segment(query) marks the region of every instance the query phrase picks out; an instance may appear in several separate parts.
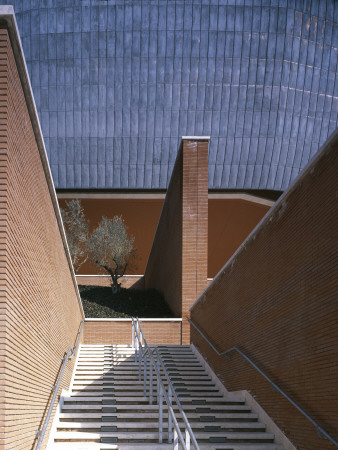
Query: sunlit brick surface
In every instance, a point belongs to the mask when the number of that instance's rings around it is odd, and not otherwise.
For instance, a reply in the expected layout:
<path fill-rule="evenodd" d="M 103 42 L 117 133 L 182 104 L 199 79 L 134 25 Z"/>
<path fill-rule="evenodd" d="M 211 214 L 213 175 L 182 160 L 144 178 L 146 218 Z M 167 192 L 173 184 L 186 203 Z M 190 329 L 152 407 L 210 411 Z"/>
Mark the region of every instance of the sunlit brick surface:
<path fill-rule="evenodd" d="M 0 227 L 0 343 L 1 347 L 0 368 L 0 397 L 1 401 L 0 422 L 0 447 L 8 449 L 31 449 L 51 395 L 51 388 L 55 383 L 64 353 L 70 345 L 74 345 L 82 316 L 74 282 L 66 255 L 50 193 L 33 130 L 7 30 L 0 28 L 0 206 L 1 210 Z M 60 388 L 68 387 L 74 363 L 69 362 Z"/>
<path fill-rule="evenodd" d="M 86 320 L 84 330 L 84 344 L 89 344 L 93 345 L 102 344 L 108 345 L 117 344 L 130 345 L 132 342 L 132 321 L 130 320 L 119 321 L 109 320 Z M 172 321 L 158 320 L 144 321 L 140 319 L 141 325 L 148 344 L 151 345 L 177 345 L 181 344 L 181 321 Z"/>

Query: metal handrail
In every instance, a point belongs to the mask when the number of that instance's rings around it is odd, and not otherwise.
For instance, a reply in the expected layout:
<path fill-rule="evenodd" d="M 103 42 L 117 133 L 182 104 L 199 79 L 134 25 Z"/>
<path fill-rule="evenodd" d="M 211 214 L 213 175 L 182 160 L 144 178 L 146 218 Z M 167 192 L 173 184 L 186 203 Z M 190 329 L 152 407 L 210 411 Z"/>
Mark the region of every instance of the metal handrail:
<path fill-rule="evenodd" d="M 243 358 L 246 361 L 252 365 L 272 386 L 274 390 L 278 391 L 280 393 L 300 412 L 316 427 L 318 434 L 321 438 L 326 438 L 332 442 L 338 448 L 338 442 L 327 432 L 310 416 L 293 400 L 276 384 L 255 364 L 250 358 L 237 347 L 233 347 L 220 353 L 217 349 L 206 336 L 190 318 L 186 317 L 188 321 L 204 339 L 212 349 L 216 352 L 218 356 L 224 356 L 228 359 L 231 359 L 230 353 L 237 351 Z"/>
<path fill-rule="evenodd" d="M 38 439 L 36 450 L 40 450 L 48 425 L 57 396 L 63 376 L 68 360 L 72 359 L 76 355 L 80 341 L 81 336 L 84 324 L 84 319 L 80 323 L 81 327 L 77 334 L 77 341 L 75 346 L 70 346 L 67 351 L 67 355 L 62 358 L 62 368 L 58 380 L 57 384 L 52 386 L 53 397 L 50 404 L 46 418 L 42 427 L 42 429 L 37 430 L 36 435 Z"/>
<path fill-rule="evenodd" d="M 172 425 L 174 425 L 174 449 L 178 450 L 178 443 L 180 442 L 184 450 L 190 450 L 190 438 L 196 450 L 200 450 L 190 425 L 170 379 L 158 350 L 154 348 L 157 358 L 157 362 L 154 358 L 153 352 L 148 345 L 145 338 L 138 318 L 132 320 L 132 344 L 135 349 L 135 362 L 139 361 L 139 379 L 141 382 L 142 364 L 142 359 L 144 362 L 143 370 L 144 374 L 144 395 L 146 398 L 147 390 L 147 355 L 149 355 L 149 403 L 152 404 L 153 398 L 153 367 L 157 378 L 157 401 L 159 405 L 159 444 L 162 444 L 163 440 L 162 436 L 163 432 L 163 415 L 162 396 L 164 393 L 164 398 L 168 407 L 168 444 L 172 443 Z M 174 397 L 185 425 L 185 442 L 172 406 L 172 394 Z M 162 367 L 168 384 L 168 394 L 165 388 L 160 371 Z M 145 349 L 143 352 L 143 345 Z"/>

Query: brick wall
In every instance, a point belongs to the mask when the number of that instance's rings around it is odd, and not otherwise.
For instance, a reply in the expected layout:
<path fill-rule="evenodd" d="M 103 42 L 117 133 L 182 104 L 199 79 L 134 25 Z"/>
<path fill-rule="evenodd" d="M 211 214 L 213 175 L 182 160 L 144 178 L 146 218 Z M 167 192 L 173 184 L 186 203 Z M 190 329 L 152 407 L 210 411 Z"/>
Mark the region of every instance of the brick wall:
<path fill-rule="evenodd" d="M 144 276 L 146 288 L 155 288 L 162 292 L 167 302 L 175 315 L 183 318 L 182 329 L 182 341 L 184 345 L 190 343 L 190 334 L 189 325 L 185 318 L 189 313 L 189 308 L 207 284 L 207 243 L 208 221 L 208 142 L 183 140 L 177 158 L 165 200 Z"/>
<path fill-rule="evenodd" d="M 90 344 L 94 345 L 101 344 L 131 344 L 132 334 L 132 321 L 128 319 L 86 319 L 84 329 L 84 344 Z M 181 325 L 182 321 L 180 319 L 172 320 L 140 319 L 141 326 L 148 344 L 155 345 L 180 345 L 181 341 Z"/>
<path fill-rule="evenodd" d="M 191 309 L 191 318 L 211 340 L 220 353 L 236 345 L 244 352 L 293 399 L 325 429 L 337 439 L 338 410 L 337 405 L 338 372 L 336 347 L 338 334 L 337 274 L 338 210 L 337 205 L 338 187 L 337 183 L 338 163 L 338 131 L 303 175 L 279 201 L 263 221 L 225 266 Z M 335 448 L 328 441 L 319 438 L 315 428 L 290 404 L 279 394 L 247 363 L 237 353 L 229 360 L 218 356 L 192 328 L 192 341 L 199 349 L 229 390 L 249 389 L 256 399 L 299 450 L 314 450 Z"/>
<path fill-rule="evenodd" d="M 91 276 L 89 275 L 76 275 L 77 285 L 94 286 L 103 286 L 108 287 L 112 284 L 110 276 L 100 275 Z M 123 288 L 130 289 L 128 288 L 137 289 L 144 289 L 144 282 L 143 275 L 125 275 L 119 279 L 119 282 Z"/>
<path fill-rule="evenodd" d="M 30 449 L 34 447 L 36 429 L 40 428 L 61 363 L 62 358 L 70 345 L 74 345 L 82 316 L 75 277 L 71 271 L 57 206 L 57 202 L 46 163 L 44 151 L 37 143 L 39 132 L 36 115 L 33 130 L 31 114 L 35 113 L 29 90 L 24 64 L 22 60 L 15 61 L 7 28 L 0 30 L 0 204 L 1 211 L 0 228 L 0 339 L 1 347 L 0 370 L 0 395 L 1 401 L 0 424 L 0 447 L 8 449 Z M 74 360 L 66 368 L 61 389 L 69 386 Z M 17 67 L 21 61 L 20 69 L 25 85 L 25 95 Z"/>

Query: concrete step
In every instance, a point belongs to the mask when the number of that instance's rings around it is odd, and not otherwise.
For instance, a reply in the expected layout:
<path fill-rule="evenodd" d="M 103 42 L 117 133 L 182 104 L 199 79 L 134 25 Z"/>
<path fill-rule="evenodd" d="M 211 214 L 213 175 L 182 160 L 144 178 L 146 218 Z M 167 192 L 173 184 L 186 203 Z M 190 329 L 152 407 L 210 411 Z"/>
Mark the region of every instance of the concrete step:
<path fill-rule="evenodd" d="M 172 450 L 173 446 L 172 444 L 160 444 L 154 443 L 140 444 L 136 443 L 130 444 L 110 444 L 87 442 L 78 443 L 74 442 L 59 442 L 50 446 L 51 450 L 102 450 L 106 449 L 115 450 L 149 450 L 155 450 L 170 449 Z M 200 450 L 218 450 L 283 450 L 283 447 L 277 444 L 270 444 L 262 443 L 258 444 L 244 443 L 234 443 L 230 444 L 217 444 L 217 448 L 214 444 L 199 445 Z"/>
<path fill-rule="evenodd" d="M 114 379 L 114 377 L 111 377 L 111 381 L 103 379 L 103 378 L 87 380 L 83 380 L 76 378 L 74 380 L 73 385 L 78 387 L 81 386 L 102 386 L 108 382 L 112 382 L 114 385 L 123 387 L 124 386 L 130 388 L 131 385 L 133 387 L 142 386 L 143 389 L 144 382 L 138 379 L 129 381 L 123 379 Z M 204 387 L 208 387 L 214 389 L 216 389 L 214 385 L 211 380 L 205 380 L 199 381 L 195 380 L 191 380 L 188 382 L 182 379 L 175 378 L 172 382 L 174 387 L 179 384 L 184 383 L 185 386 L 198 388 L 200 390 Z M 157 379 L 155 376 L 153 379 L 153 385 L 157 384 Z M 168 383 L 164 379 L 163 384 L 167 385 Z M 147 384 L 148 385 L 150 384 L 148 379 Z"/>
<path fill-rule="evenodd" d="M 118 401 L 120 398 L 121 402 L 132 402 L 136 403 L 145 401 L 149 403 L 149 398 L 145 397 L 141 394 L 138 396 L 135 395 L 131 396 L 126 395 L 124 396 L 121 395 L 117 396 L 112 394 L 111 392 L 107 391 L 107 395 L 98 395 L 95 392 L 93 396 L 89 395 L 77 394 L 70 397 L 64 398 L 64 403 L 67 404 L 83 402 L 99 402 L 103 400 L 113 400 Z M 244 406 L 244 402 L 240 400 L 237 401 L 233 400 L 228 400 L 223 397 L 204 397 L 202 398 L 194 396 L 185 397 L 179 398 L 181 405 L 191 405 L 195 407 L 212 407 L 216 405 L 225 406 Z M 156 392 L 154 392 L 153 400 L 155 404 L 156 398 Z"/>
<path fill-rule="evenodd" d="M 52 448 L 81 449 L 91 448 L 96 449 L 149 449 L 173 448 L 170 444 L 158 444 L 158 419 L 159 407 L 156 403 L 157 387 L 156 375 L 153 379 L 153 404 L 149 405 L 149 398 L 144 396 L 143 380 L 139 381 L 139 363 L 135 362 L 134 351 L 130 346 L 81 346 L 70 397 L 65 398 L 55 436 L 55 442 Z M 229 400 L 220 392 L 203 366 L 197 359 L 189 346 L 159 346 L 159 352 L 201 449 L 265 450 L 281 450 L 281 447 L 273 443 L 274 435 L 265 431 L 265 425 L 259 422 L 256 414 L 241 400 Z M 168 409 L 164 401 L 163 412 L 164 416 L 163 431 L 167 440 L 167 426 Z M 178 417 L 178 422 L 184 429 L 177 405 L 173 401 L 173 408 Z M 146 386 L 148 395 L 150 383 L 148 379 Z M 111 438 L 111 442 L 103 441 Z M 141 366 L 143 378 L 143 363 Z"/>
<path fill-rule="evenodd" d="M 108 417 L 113 415 L 117 417 L 117 419 L 123 419 L 130 418 L 134 419 L 139 417 L 133 413 L 123 412 L 125 413 L 118 412 L 113 414 L 111 413 L 94 413 L 96 412 L 88 413 L 71 413 L 60 413 L 60 420 L 70 421 L 71 420 L 79 421 L 84 420 L 101 420 L 102 417 Z M 241 413 L 237 412 L 227 413 L 217 412 L 217 420 L 228 421 L 232 424 L 232 421 L 246 421 L 251 424 L 253 421 L 257 421 L 258 417 L 255 413 Z M 212 414 L 202 414 L 193 412 L 189 412 L 189 421 L 195 421 L 200 420 L 201 417 L 208 417 Z M 143 416 L 143 418 L 150 419 L 158 419 L 158 413 L 156 412 L 146 411 Z M 144 417 L 145 413 L 147 417 Z"/>
<path fill-rule="evenodd" d="M 58 430 L 73 429 L 95 429 L 99 431 L 102 426 L 114 426 L 120 429 L 158 429 L 158 420 L 143 422 L 130 420 L 126 421 L 118 420 L 117 416 L 110 416 L 115 418 L 116 420 L 110 422 L 98 420 L 99 421 L 59 421 Z M 254 432 L 259 431 L 265 431 L 265 425 L 258 422 L 247 423 L 237 422 L 211 421 L 209 422 L 192 422 L 191 426 L 193 430 L 202 430 L 209 426 L 218 427 L 222 430 L 249 430 Z M 185 423 L 181 420 L 178 420 L 179 425 L 183 428 Z M 164 422 L 163 426 L 164 430 L 167 430 L 168 425 Z M 138 418 L 135 414 L 133 419 L 137 420 Z"/>
<path fill-rule="evenodd" d="M 103 438 L 113 438 L 118 437 L 118 440 L 141 440 L 158 441 L 158 431 L 150 432 L 152 431 L 138 432 L 122 432 L 118 431 L 110 432 L 84 432 L 80 431 L 78 432 L 71 431 L 67 432 L 57 432 L 55 435 L 55 442 L 66 440 L 71 441 L 98 441 Z M 218 432 L 204 432 L 198 431 L 194 433 L 197 442 L 199 440 L 203 441 L 208 440 L 211 438 L 223 438 L 228 441 L 235 442 L 243 442 L 254 439 L 255 443 L 273 441 L 274 435 L 270 433 L 262 433 L 258 432 L 254 433 L 250 432 L 245 433 L 224 431 Z M 168 439 L 167 432 L 163 432 L 163 438 L 164 440 Z"/>
<path fill-rule="evenodd" d="M 137 410 L 143 413 L 144 410 L 158 410 L 158 405 L 149 405 L 147 398 L 147 403 L 143 404 L 136 404 L 132 402 L 131 404 L 122 404 L 118 402 L 114 405 L 86 404 L 66 404 L 62 406 L 62 412 L 67 412 L 84 410 L 93 411 L 91 410 L 101 411 L 103 407 L 107 407 L 109 406 L 114 407 L 118 410 Z M 229 412 L 250 413 L 251 411 L 249 407 L 245 405 L 207 405 L 207 407 L 199 407 L 195 405 L 187 404 L 183 408 L 187 416 L 190 411 L 202 414 L 208 414 L 214 412 L 218 414 L 221 412 Z M 164 412 L 168 411 L 166 405 L 164 405 Z M 173 409 L 178 411 L 175 405 L 173 405 Z"/>

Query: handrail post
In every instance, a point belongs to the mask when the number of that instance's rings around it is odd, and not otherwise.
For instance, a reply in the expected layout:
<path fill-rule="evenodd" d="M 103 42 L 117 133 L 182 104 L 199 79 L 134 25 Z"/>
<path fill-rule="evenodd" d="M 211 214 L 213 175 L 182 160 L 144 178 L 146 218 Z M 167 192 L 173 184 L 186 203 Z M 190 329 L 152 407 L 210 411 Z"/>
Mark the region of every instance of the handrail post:
<path fill-rule="evenodd" d="M 178 434 L 175 428 L 174 431 L 174 450 L 179 450 L 179 443 Z"/>
<path fill-rule="evenodd" d="M 138 341 L 136 333 L 135 321 L 134 323 L 134 330 L 133 328 L 134 334 L 135 345 L 134 348 L 134 353 L 135 363 L 139 362 L 138 361 Z"/>
<path fill-rule="evenodd" d="M 149 384 L 150 382 L 149 391 L 149 402 L 151 406 L 153 402 L 153 365 L 151 357 L 149 360 L 150 369 L 149 367 Z"/>
<path fill-rule="evenodd" d="M 132 331 L 131 329 L 132 333 L 132 348 L 135 349 L 135 341 L 134 326 L 134 319 L 132 319 Z"/>
<path fill-rule="evenodd" d="M 160 388 L 160 385 L 158 376 L 156 373 L 157 389 L 157 404 L 159 405 Z M 159 361 L 157 361 L 157 365 L 158 373 L 160 373 L 160 366 Z"/>
<path fill-rule="evenodd" d="M 162 390 L 160 386 L 159 391 L 159 444 L 162 444 L 163 440 L 163 414 L 162 395 Z"/>
<path fill-rule="evenodd" d="M 142 378 L 141 375 L 142 357 L 142 348 L 143 347 L 139 346 L 139 353 L 138 351 L 139 355 L 138 354 L 139 358 L 139 380 L 140 382 Z"/>
<path fill-rule="evenodd" d="M 186 442 L 185 441 L 186 447 L 187 448 L 185 449 L 190 450 L 190 436 L 188 431 L 186 428 L 185 432 L 185 436 Z"/>
<path fill-rule="evenodd" d="M 149 355 L 145 354 L 143 362 L 143 368 L 144 386 L 144 390 L 143 388 L 144 393 L 144 397 L 146 397 L 147 391 L 147 362 L 148 356 Z"/>
<path fill-rule="evenodd" d="M 171 444 L 172 442 L 172 418 L 168 407 L 168 443 Z M 169 401 L 169 405 L 172 406 L 172 395 L 171 386 L 169 385 L 168 393 Z"/>

